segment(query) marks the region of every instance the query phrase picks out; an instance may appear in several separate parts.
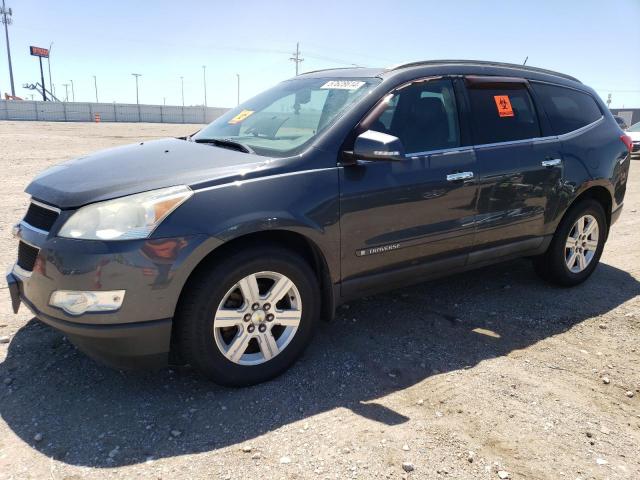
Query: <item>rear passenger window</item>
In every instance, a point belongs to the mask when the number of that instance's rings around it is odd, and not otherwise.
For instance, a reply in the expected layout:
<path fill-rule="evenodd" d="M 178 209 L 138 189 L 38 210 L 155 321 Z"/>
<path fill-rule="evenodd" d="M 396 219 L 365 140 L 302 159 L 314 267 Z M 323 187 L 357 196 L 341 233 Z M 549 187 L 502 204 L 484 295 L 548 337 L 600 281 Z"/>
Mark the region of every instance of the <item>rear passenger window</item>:
<path fill-rule="evenodd" d="M 398 137 L 403 144 L 406 153 L 418 153 L 460 146 L 458 116 L 452 82 L 448 80 L 434 80 L 414 83 L 395 92 L 386 109 L 375 122 L 371 125 L 371 129 Z"/>
<path fill-rule="evenodd" d="M 535 138 L 540 136 L 540 129 L 536 113 L 530 95 L 524 86 L 510 84 L 504 88 L 494 87 L 474 87 L 468 89 L 471 106 L 471 118 L 475 144 L 486 144 Z"/>
<path fill-rule="evenodd" d="M 539 99 L 547 115 L 555 134 L 560 135 L 578 129 L 591 123 L 597 120 L 602 116 L 602 112 L 593 98 L 588 94 L 575 90 L 558 86 L 545 84 L 531 83 L 532 87 L 536 95 Z"/>

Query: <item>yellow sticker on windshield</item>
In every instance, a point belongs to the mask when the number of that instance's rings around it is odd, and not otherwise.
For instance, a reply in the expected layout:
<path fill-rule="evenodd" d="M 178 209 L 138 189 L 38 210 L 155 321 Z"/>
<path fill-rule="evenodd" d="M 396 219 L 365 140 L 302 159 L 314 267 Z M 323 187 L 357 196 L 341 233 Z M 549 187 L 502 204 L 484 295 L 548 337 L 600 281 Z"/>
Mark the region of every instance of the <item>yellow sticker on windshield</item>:
<path fill-rule="evenodd" d="M 236 124 L 241 122 L 247 118 L 254 113 L 254 111 L 248 110 L 243 110 L 234 117 L 228 121 L 228 124 Z"/>

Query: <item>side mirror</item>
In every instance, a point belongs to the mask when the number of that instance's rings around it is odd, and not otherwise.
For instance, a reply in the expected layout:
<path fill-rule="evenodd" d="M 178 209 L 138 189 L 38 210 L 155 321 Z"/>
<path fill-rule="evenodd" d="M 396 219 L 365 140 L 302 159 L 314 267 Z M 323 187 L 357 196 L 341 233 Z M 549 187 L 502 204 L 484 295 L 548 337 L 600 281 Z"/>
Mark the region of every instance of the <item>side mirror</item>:
<path fill-rule="evenodd" d="M 385 161 L 401 161 L 405 159 L 405 155 L 404 148 L 401 141 L 395 136 L 372 130 L 367 130 L 356 138 L 354 146 L 353 156 L 354 160 Z"/>

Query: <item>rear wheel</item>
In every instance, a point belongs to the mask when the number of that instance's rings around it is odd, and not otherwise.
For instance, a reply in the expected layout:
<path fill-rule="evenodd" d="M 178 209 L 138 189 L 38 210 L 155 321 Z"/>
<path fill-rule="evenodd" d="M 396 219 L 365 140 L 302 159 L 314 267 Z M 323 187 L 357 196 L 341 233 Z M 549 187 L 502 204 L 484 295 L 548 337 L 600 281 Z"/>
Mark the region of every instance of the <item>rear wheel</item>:
<path fill-rule="evenodd" d="M 251 385 L 270 379 L 287 369 L 302 352 L 311 339 L 319 313 L 319 289 L 314 273 L 303 259 L 295 254 L 276 247 L 266 247 L 237 253 L 206 271 L 200 272 L 188 286 L 177 315 L 176 333 L 181 352 L 192 365 L 217 383 L 233 386 Z"/>
<path fill-rule="evenodd" d="M 574 206 L 568 211 L 558 227 L 551 243 L 546 253 L 534 259 L 534 265 L 536 270 L 541 277 L 549 282 L 564 286 L 573 286 L 583 282 L 591 275 L 597 266 L 604 247 L 608 228 L 603 208 L 599 202 L 590 199 L 582 201 Z"/>

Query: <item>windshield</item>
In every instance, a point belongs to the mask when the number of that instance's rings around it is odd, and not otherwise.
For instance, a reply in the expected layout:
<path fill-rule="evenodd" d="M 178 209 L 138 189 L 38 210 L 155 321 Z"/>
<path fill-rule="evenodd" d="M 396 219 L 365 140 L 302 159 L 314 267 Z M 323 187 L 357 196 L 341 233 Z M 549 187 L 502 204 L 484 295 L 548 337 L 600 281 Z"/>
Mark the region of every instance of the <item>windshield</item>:
<path fill-rule="evenodd" d="M 628 128 L 627 131 L 634 132 L 640 132 L 640 122 L 637 122 Z"/>
<path fill-rule="evenodd" d="M 217 119 L 191 138 L 196 141 L 226 140 L 242 144 L 260 155 L 283 157 L 297 154 L 315 137 L 330 125 L 350 106 L 365 95 L 381 81 L 376 78 L 298 78 L 284 82 L 246 102 Z"/>

